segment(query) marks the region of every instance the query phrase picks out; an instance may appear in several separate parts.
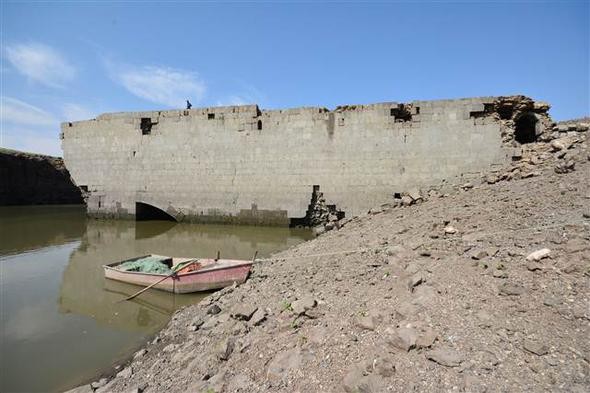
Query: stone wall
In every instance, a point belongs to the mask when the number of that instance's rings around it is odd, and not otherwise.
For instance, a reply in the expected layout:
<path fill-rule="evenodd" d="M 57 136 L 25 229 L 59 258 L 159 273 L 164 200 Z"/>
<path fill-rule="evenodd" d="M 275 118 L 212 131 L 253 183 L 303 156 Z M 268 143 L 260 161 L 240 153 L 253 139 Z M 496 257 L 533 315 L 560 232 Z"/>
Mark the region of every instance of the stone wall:
<path fill-rule="evenodd" d="M 88 213 L 93 216 L 122 218 L 134 216 L 136 203 L 149 204 L 165 211 L 178 221 L 287 225 L 294 219 L 301 219 L 309 213 L 314 185 L 323 196 L 327 207 L 347 216 L 356 215 L 391 199 L 393 195 L 409 188 L 432 185 L 446 179 L 475 176 L 494 165 L 502 165 L 510 158 L 514 137 L 515 116 L 530 116 L 524 127 L 532 127 L 533 138 L 541 135 L 548 121 L 546 105 L 539 105 L 525 97 L 486 97 L 455 100 L 417 101 L 408 104 L 388 103 L 339 107 L 332 111 L 317 107 L 279 110 L 260 110 L 256 105 L 145 112 L 103 114 L 93 120 L 61 124 L 65 162 L 77 184 L 89 192 Z M 512 112 L 497 110 L 507 103 L 513 102 Z"/>
<path fill-rule="evenodd" d="M 23 152 L 0 148 L 0 205 L 29 205 L 52 204 L 82 204 L 83 200 L 80 191 L 73 183 L 68 172 L 65 167 L 61 158 Z"/>

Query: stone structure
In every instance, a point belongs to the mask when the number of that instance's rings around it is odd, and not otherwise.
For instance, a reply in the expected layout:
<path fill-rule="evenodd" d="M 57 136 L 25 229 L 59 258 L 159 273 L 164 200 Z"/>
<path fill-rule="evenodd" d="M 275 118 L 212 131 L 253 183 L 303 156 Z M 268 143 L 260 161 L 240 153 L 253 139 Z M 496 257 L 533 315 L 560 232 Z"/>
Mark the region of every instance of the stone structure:
<path fill-rule="evenodd" d="M 415 187 L 428 186 L 459 177 L 468 178 L 511 159 L 512 147 L 544 137 L 544 130 L 552 125 L 547 113 L 549 106 L 521 96 L 431 101 L 416 101 L 407 104 L 385 103 L 339 107 L 332 111 L 317 107 L 280 110 L 261 110 L 255 105 L 179 110 L 103 114 L 92 120 L 62 124 L 64 160 L 75 181 L 87 194 L 88 213 L 92 216 L 122 218 L 135 216 L 139 219 L 158 214 L 179 221 L 284 225 L 309 223 L 319 216 L 336 215 L 340 217 L 356 215 L 391 199 L 393 195 Z"/>
<path fill-rule="evenodd" d="M 0 148 L 0 205 L 29 205 L 52 204 L 82 204 L 83 200 L 80 191 L 73 183 L 68 172 L 65 167 L 61 158 Z"/>

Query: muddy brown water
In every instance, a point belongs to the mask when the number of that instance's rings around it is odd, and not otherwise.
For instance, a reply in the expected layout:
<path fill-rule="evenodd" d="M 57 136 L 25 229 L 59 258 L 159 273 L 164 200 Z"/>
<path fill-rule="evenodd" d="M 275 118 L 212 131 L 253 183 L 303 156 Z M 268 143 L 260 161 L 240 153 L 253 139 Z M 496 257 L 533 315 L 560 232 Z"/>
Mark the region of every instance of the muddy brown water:
<path fill-rule="evenodd" d="M 257 249 L 261 258 L 310 238 L 309 231 L 284 228 L 180 224 L 156 221 L 141 222 L 86 219 L 83 206 L 29 206 L 25 207 L 0 207 L 0 392 L 62 391 L 111 371 L 114 364 L 126 358 L 168 322 L 173 312 L 182 306 L 198 302 L 206 294 L 175 295 L 152 289 L 132 301 L 117 303 L 120 299 L 136 292 L 140 287 L 104 279 L 101 265 L 145 254 L 152 253 L 175 256 L 214 257 L 219 249 L 223 258 L 251 259 Z"/>

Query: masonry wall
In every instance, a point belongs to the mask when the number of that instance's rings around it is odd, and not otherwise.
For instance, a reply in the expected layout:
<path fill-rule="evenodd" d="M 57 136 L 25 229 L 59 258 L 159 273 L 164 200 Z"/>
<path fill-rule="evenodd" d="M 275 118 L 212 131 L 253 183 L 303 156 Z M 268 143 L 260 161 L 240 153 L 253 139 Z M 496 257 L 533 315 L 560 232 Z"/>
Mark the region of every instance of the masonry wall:
<path fill-rule="evenodd" d="M 356 215 L 391 199 L 392 194 L 486 169 L 491 165 L 504 163 L 509 155 L 501 140 L 501 122 L 494 116 L 484 114 L 484 105 L 495 101 L 493 97 L 460 100 L 416 101 L 404 106 L 394 103 L 343 107 L 333 111 L 317 108 L 260 111 L 256 105 L 152 112 L 104 114 L 93 120 L 62 124 L 64 161 L 78 186 L 88 190 L 88 211 L 90 215 L 122 218 L 134 216 L 137 201 L 163 209 L 180 221 L 245 223 L 287 225 L 290 218 L 305 216 L 314 185 L 319 185 L 327 204 L 334 204 L 348 216 Z"/>

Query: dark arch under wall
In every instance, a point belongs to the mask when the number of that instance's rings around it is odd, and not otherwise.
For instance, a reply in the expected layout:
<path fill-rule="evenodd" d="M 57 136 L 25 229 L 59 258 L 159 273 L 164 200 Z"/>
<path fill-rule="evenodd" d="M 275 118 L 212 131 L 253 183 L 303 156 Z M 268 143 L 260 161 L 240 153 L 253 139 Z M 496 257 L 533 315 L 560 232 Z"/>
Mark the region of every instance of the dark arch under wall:
<path fill-rule="evenodd" d="M 518 142 L 522 144 L 535 142 L 538 136 L 536 131 L 537 127 L 537 124 L 539 120 L 535 114 L 528 112 L 530 113 L 525 113 L 516 119 L 515 124 L 515 130 L 514 139 Z"/>
<path fill-rule="evenodd" d="M 174 217 L 163 210 L 159 208 L 149 204 L 141 202 L 136 202 L 136 211 L 135 215 L 136 221 L 159 220 L 176 222 L 177 221 Z"/>

